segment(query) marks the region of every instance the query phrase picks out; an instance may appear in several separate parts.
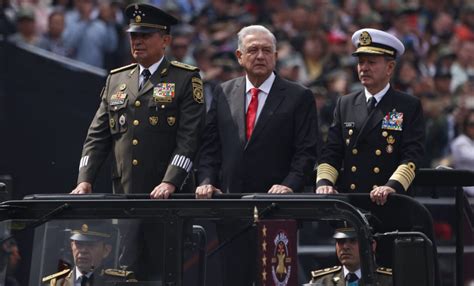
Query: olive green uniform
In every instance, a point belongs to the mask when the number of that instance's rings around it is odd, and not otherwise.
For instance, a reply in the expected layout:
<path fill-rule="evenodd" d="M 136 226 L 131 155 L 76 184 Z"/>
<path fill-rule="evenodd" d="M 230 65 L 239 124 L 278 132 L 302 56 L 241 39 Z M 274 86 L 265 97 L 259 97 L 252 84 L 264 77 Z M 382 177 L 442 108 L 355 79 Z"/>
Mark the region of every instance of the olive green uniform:
<path fill-rule="evenodd" d="M 109 285 L 106 283 L 117 282 L 132 282 L 136 281 L 133 277 L 133 272 L 115 269 L 105 269 L 107 270 L 95 271 L 91 279 L 89 284 L 92 285 L 102 286 Z M 42 280 L 42 285 L 57 286 L 74 286 L 75 277 L 73 269 L 67 269 L 45 277 Z"/>
<path fill-rule="evenodd" d="M 314 286 L 344 286 L 348 284 L 344 278 L 344 272 L 342 266 L 333 266 L 335 267 L 313 271 L 311 272 L 312 278 L 309 285 Z M 376 269 L 374 285 L 381 286 L 389 286 L 393 285 L 392 278 L 392 274 L 391 269 L 381 267 Z M 365 285 L 361 279 L 358 284 L 361 285 Z"/>
<path fill-rule="evenodd" d="M 168 62 L 165 57 L 157 70 L 139 91 L 139 66 L 134 64 L 111 71 L 102 93 L 100 106 L 90 126 L 84 145 L 79 170 L 78 183 L 85 182 L 93 183 L 100 167 L 110 152 L 112 152 L 112 178 L 114 193 L 149 193 L 162 182 L 172 183 L 179 189 L 191 169 L 198 146 L 198 139 L 205 110 L 203 99 L 202 83 L 196 67 L 176 62 Z"/>

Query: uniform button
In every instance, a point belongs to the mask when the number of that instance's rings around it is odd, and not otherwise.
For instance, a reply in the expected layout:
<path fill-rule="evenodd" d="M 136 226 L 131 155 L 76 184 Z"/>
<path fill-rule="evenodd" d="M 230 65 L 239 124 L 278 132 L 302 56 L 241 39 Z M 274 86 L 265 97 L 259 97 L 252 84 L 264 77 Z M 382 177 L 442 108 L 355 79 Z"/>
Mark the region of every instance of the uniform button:
<path fill-rule="evenodd" d="M 373 172 L 375 173 L 379 173 L 380 171 L 380 169 L 378 167 L 374 167 Z"/>
<path fill-rule="evenodd" d="M 138 145 L 138 140 L 137 139 L 133 139 L 132 142 L 133 145 Z"/>
<path fill-rule="evenodd" d="M 351 169 L 352 172 L 356 172 L 357 171 L 357 167 L 356 166 L 352 166 Z"/>
<path fill-rule="evenodd" d="M 353 155 L 357 155 L 358 154 L 358 150 L 354 148 L 353 150 L 352 148 L 352 153 Z"/>
<path fill-rule="evenodd" d="M 387 137 L 388 136 L 388 132 L 387 131 L 383 131 L 382 134 L 383 137 Z"/>
<path fill-rule="evenodd" d="M 346 139 L 346 145 L 349 145 L 350 143 L 350 139 Z"/>
<path fill-rule="evenodd" d="M 139 160 L 133 159 L 132 164 L 135 166 L 137 166 L 139 162 L 137 161 Z"/>
<path fill-rule="evenodd" d="M 353 135 L 353 129 L 349 129 L 348 133 L 349 135 Z"/>
<path fill-rule="evenodd" d="M 379 156 L 382 154 L 381 150 L 377 149 L 375 152 L 376 155 Z"/>
<path fill-rule="evenodd" d="M 134 120 L 133 123 L 134 126 L 138 126 L 139 125 L 139 121 L 138 120 Z"/>
<path fill-rule="evenodd" d="M 356 185 L 355 184 L 351 184 L 350 187 L 351 190 L 355 190 L 356 189 Z"/>
<path fill-rule="evenodd" d="M 135 107 L 140 107 L 141 106 L 141 102 L 138 100 L 136 101 L 135 102 Z"/>

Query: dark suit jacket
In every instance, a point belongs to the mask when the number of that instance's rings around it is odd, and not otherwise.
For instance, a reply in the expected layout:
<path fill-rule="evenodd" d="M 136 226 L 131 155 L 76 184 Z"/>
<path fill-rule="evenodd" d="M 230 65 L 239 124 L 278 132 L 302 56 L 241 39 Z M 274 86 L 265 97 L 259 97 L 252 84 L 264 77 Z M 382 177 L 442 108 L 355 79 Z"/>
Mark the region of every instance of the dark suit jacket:
<path fill-rule="evenodd" d="M 406 193 L 403 187 L 399 182 L 389 179 L 400 164 L 414 163 L 418 167 L 424 154 L 424 123 L 422 107 L 418 98 L 395 90 L 390 88 L 369 116 L 364 91 L 356 92 L 339 98 L 334 114 L 334 121 L 329 129 L 328 141 L 324 147 L 319 163 L 327 163 L 340 172 L 336 184 L 339 192 L 370 192 L 374 185 L 388 185 L 394 188 L 397 192 Z M 394 130 L 393 126 L 389 127 L 385 124 L 390 114 L 399 119 L 401 115 L 403 120 L 399 123 L 401 130 Z M 327 180 L 318 181 L 318 186 L 329 184 Z"/>
<path fill-rule="evenodd" d="M 138 86 L 139 68 L 136 64 L 117 69 L 111 72 L 102 93 L 101 104 L 90 126 L 83 148 L 77 183 L 84 182 L 93 183 L 100 167 L 110 152 L 112 153 L 112 178 L 115 193 L 147 193 L 163 181 L 172 183 L 179 189 L 193 164 L 193 160 L 198 148 L 198 141 L 204 117 L 205 107 L 203 103 L 202 84 L 197 68 L 164 59 L 157 70 L 140 91 Z M 168 96 L 159 96 L 161 93 Z"/>
<path fill-rule="evenodd" d="M 299 85 L 276 76 L 275 80 L 260 114 L 250 140 L 246 141 L 245 112 L 245 76 L 224 83 L 216 88 L 210 110 L 207 115 L 198 173 L 198 185 L 211 184 L 221 188 L 223 192 L 234 193 L 249 193 L 266 192 L 275 184 L 285 185 L 298 192 L 304 187 L 305 175 L 309 174 L 314 166 L 316 157 L 318 127 L 316 106 L 311 91 Z"/>

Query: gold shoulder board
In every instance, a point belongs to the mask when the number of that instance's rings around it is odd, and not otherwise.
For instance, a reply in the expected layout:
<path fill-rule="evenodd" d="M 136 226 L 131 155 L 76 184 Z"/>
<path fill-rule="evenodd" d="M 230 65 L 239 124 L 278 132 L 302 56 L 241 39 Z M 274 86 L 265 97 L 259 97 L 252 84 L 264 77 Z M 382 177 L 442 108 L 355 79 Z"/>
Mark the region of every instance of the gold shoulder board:
<path fill-rule="evenodd" d="M 114 69 L 110 71 L 110 74 L 112 74 L 123 71 L 129 69 L 130 69 L 136 66 L 138 64 L 134 63 L 129 65 L 128 65 Z"/>
<path fill-rule="evenodd" d="M 387 275 L 392 275 L 392 270 L 393 269 L 389 268 L 380 267 L 376 269 L 376 272 L 379 273 Z"/>
<path fill-rule="evenodd" d="M 66 275 L 72 270 L 70 269 L 66 269 L 61 271 L 50 275 L 42 278 L 42 283 L 47 282 L 53 279 L 58 278 L 62 276 Z"/>
<path fill-rule="evenodd" d="M 134 275 L 133 271 L 128 271 L 117 269 L 108 269 L 104 270 L 104 272 L 105 276 L 106 275 L 119 277 L 130 278 Z"/>
<path fill-rule="evenodd" d="M 327 274 L 337 272 L 341 270 L 343 268 L 340 266 L 334 266 L 334 267 L 317 270 L 311 272 L 312 277 L 313 279 Z"/>
<path fill-rule="evenodd" d="M 175 66 L 176 67 L 191 71 L 198 71 L 199 69 L 197 67 L 187 64 L 176 61 L 171 61 L 171 65 Z"/>

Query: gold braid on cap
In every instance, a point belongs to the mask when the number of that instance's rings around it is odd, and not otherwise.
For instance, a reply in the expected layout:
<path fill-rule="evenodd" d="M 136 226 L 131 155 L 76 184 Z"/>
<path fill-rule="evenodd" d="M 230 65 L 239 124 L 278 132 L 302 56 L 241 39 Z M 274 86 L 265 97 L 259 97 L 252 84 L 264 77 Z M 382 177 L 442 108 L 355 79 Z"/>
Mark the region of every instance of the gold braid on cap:
<path fill-rule="evenodd" d="M 167 30 L 167 27 L 162 25 L 153 24 L 145 23 L 131 23 L 128 25 L 132 26 L 147 27 L 159 29 L 163 30 Z"/>
<path fill-rule="evenodd" d="M 321 181 L 319 180 L 325 179 L 329 181 L 334 185 L 338 177 L 338 172 L 334 167 L 329 164 L 325 163 L 322 164 L 318 165 L 317 169 L 317 173 L 316 182 Z"/>
<path fill-rule="evenodd" d="M 390 178 L 390 180 L 394 180 L 400 183 L 403 187 L 406 192 L 408 189 L 415 177 L 415 171 L 416 167 L 414 163 L 410 162 L 408 163 L 399 165 L 395 172 L 394 172 Z"/>

